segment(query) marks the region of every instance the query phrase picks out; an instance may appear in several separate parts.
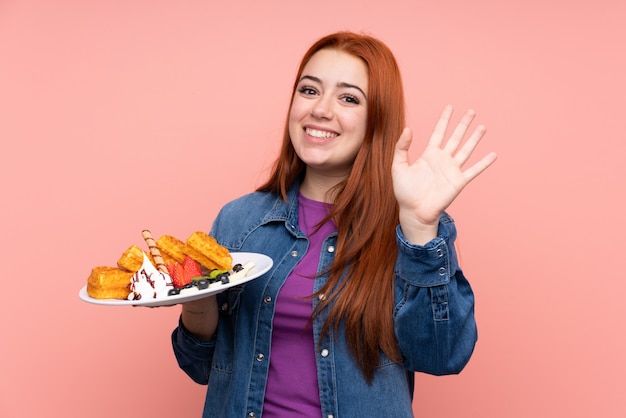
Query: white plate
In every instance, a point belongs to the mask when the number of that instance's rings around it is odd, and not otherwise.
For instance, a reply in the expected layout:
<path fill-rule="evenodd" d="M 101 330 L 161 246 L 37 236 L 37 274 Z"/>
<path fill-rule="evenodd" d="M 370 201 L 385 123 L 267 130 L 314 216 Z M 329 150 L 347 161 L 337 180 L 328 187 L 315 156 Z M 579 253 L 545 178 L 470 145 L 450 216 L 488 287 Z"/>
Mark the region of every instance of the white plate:
<path fill-rule="evenodd" d="M 239 263 L 243 265 L 250 261 L 254 262 L 254 267 L 245 277 L 231 281 L 227 284 L 217 282 L 210 284 L 208 288 L 196 291 L 188 294 L 168 296 L 160 298 L 148 299 L 136 301 L 134 300 L 110 299 L 97 299 L 90 297 L 87 293 L 85 285 L 79 292 L 79 296 L 82 300 L 93 304 L 119 306 L 168 306 L 203 298 L 215 294 L 220 293 L 229 288 L 240 285 L 259 277 L 271 269 L 273 262 L 271 258 L 263 254 L 244 252 L 231 252 L 233 259 L 233 265 Z"/>

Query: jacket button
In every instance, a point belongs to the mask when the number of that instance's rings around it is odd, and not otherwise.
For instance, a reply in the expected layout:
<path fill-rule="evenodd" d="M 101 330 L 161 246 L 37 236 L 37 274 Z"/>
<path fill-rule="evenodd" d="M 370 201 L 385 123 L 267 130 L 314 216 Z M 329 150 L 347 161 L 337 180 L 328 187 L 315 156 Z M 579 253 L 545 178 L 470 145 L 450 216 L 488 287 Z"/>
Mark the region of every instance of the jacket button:
<path fill-rule="evenodd" d="M 442 276 L 446 274 L 446 269 L 444 267 L 440 267 L 442 268 L 439 268 L 439 275 Z"/>
<path fill-rule="evenodd" d="M 329 350 L 327 349 L 323 349 L 321 352 L 321 356 L 323 357 L 327 357 L 329 354 Z"/>
<path fill-rule="evenodd" d="M 327 414 L 327 418 L 334 418 L 334 415 L 333 414 L 329 414 L 328 416 Z"/>
<path fill-rule="evenodd" d="M 264 360 L 264 354 L 261 353 L 257 354 L 256 359 L 256 360 L 260 362 Z"/>
<path fill-rule="evenodd" d="M 291 256 L 293 257 L 297 257 L 298 256 L 298 252 L 294 250 L 294 251 L 291 252 Z"/>
<path fill-rule="evenodd" d="M 335 251 L 335 247 L 331 245 L 331 246 L 328 247 L 327 250 L 329 253 L 333 253 Z"/>
<path fill-rule="evenodd" d="M 223 303 L 221 307 L 221 310 L 224 312 L 228 310 L 228 303 Z"/>
<path fill-rule="evenodd" d="M 264 299 L 264 303 L 269 304 L 272 300 L 273 299 L 269 296 L 266 296 Z"/>
<path fill-rule="evenodd" d="M 253 412 L 249 412 L 247 416 L 250 418 L 255 418 L 256 416 L 257 415 Z"/>

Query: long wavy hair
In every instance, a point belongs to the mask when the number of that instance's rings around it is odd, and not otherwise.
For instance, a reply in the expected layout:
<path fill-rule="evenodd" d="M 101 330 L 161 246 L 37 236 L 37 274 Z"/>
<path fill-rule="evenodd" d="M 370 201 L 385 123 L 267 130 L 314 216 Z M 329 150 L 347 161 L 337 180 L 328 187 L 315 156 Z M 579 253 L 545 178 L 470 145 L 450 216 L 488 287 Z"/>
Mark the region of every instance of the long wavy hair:
<path fill-rule="evenodd" d="M 398 251 L 395 236 L 395 228 L 398 223 L 398 206 L 392 188 L 391 168 L 395 145 L 405 125 L 405 108 L 401 75 L 396 61 L 390 49 L 379 40 L 370 36 L 346 32 L 338 32 L 324 37 L 311 46 L 301 61 L 293 87 L 292 98 L 305 66 L 316 52 L 323 49 L 336 49 L 360 58 L 366 64 L 368 73 L 367 126 L 363 143 L 356 156 L 349 177 L 335 187 L 333 207 L 327 219 L 333 218 L 338 228 L 336 256 L 328 271 L 329 279 L 314 296 L 324 295 L 313 312 L 313 319 L 328 308 L 328 315 L 323 326 L 322 335 L 330 331 L 337 332 L 343 324 L 348 347 L 369 382 L 373 379 L 375 368 L 379 365 L 381 350 L 391 361 L 400 362 L 401 358 L 394 332 L 393 320 L 394 286 L 394 267 Z M 272 192 L 286 199 L 289 188 L 303 177 L 307 166 L 296 154 L 291 142 L 287 115 L 281 151 L 267 182 L 259 187 L 259 191 Z"/>

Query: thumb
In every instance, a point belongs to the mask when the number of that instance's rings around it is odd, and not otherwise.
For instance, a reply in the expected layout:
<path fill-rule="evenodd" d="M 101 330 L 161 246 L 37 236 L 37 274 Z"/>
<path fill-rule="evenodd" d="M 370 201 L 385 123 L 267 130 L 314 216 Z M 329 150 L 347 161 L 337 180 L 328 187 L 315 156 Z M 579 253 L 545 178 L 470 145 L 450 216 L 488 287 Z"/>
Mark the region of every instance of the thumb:
<path fill-rule="evenodd" d="M 394 156 L 394 164 L 408 163 L 408 151 L 412 142 L 412 133 L 411 129 L 407 127 L 403 131 L 398 140 L 396 144 Z"/>

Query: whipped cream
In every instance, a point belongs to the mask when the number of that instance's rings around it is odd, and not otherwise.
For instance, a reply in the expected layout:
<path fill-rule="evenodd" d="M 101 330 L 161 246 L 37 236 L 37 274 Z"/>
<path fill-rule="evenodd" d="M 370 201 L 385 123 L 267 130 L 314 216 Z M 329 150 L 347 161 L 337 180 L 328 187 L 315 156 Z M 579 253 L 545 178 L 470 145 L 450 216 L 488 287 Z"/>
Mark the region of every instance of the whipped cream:
<path fill-rule="evenodd" d="M 128 297 L 128 300 L 142 300 L 160 298 L 168 296 L 169 290 L 173 288 L 172 280 L 169 274 L 159 271 L 150 261 L 144 252 L 142 266 L 131 278 L 131 292 Z"/>

